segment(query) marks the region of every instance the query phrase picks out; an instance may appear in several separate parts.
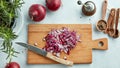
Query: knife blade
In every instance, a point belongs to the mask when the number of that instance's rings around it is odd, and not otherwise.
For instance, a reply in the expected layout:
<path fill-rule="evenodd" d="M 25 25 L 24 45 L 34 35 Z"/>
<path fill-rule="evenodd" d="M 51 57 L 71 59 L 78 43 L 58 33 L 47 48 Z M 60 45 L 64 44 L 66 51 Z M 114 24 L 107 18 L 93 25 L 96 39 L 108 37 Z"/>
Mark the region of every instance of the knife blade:
<path fill-rule="evenodd" d="M 72 66 L 73 64 L 73 62 L 68 60 L 65 60 L 57 57 L 53 55 L 51 55 L 53 54 L 46 51 L 44 51 L 44 50 L 32 45 L 20 42 L 17 42 L 15 43 L 29 49 L 30 50 L 36 53 L 46 57 L 60 63 L 65 65 Z"/>

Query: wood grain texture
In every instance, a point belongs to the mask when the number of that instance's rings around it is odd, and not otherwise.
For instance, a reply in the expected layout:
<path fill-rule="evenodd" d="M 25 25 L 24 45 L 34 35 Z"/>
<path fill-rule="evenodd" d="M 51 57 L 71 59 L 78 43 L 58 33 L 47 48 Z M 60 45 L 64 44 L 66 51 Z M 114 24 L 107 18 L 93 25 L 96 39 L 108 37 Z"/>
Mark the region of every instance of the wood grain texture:
<path fill-rule="evenodd" d="M 63 27 L 68 27 L 70 31 L 71 30 L 77 31 L 77 34 L 80 35 L 81 35 L 81 40 L 82 40 L 81 44 L 79 41 L 77 44 L 75 48 L 71 50 L 70 55 L 66 55 L 63 51 L 61 54 L 60 58 L 64 58 L 65 55 L 67 58 L 67 60 L 73 61 L 73 62 L 78 64 L 79 63 L 91 63 L 92 61 L 92 49 L 106 50 L 108 47 L 108 42 L 106 38 L 104 38 L 96 40 L 92 40 L 92 25 L 90 24 L 30 24 L 28 27 L 28 43 L 34 45 L 34 43 L 38 43 L 38 46 L 37 47 L 41 48 L 45 46 L 45 41 L 44 43 L 43 39 L 51 29 L 59 29 Z M 28 55 L 27 60 L 28 64 L 53 64 L 58 63 L 50 59 L 37 54 L 33 52 L 28 50 Z M 99 41 L 100 42 L 103 42 L 103 46 L 98 46 Z"/>

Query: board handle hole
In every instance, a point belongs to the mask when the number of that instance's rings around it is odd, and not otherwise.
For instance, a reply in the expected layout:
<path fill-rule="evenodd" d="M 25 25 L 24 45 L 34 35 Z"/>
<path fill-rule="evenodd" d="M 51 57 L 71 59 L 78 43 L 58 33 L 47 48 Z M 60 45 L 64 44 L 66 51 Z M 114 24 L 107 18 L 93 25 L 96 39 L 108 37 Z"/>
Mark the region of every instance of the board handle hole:
<path fill-rule="evenodd" d="M 99 41 L 98 46 L 101 47 L 104 45 L 103 41 Z"/>

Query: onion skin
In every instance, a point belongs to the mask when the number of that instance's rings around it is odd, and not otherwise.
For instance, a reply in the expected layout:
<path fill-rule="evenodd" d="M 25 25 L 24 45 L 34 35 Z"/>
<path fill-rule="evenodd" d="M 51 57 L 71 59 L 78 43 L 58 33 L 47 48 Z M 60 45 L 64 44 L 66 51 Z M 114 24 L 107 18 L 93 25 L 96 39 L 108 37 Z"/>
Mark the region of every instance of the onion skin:
<path fill-rule="evenodd" d="M 33 4 L 29 9 L 29 13 L 30 19 L 36 22 L 42 21 L 45 17 L 46 15 L 46 11 L 45 7 L 39 4 Z"/>
<path fill-rule="evenodd" d="M 46 5 L 49 10 L 54 11 L 58 10 L 60 8 L 61 4 L 61 0 L 46 0 Z"/>
<path fill-rule="evenodd" d="M 20 68 L 20 65 L 16 62 L 11 62 L 7 64 L 5 68 Z"/>

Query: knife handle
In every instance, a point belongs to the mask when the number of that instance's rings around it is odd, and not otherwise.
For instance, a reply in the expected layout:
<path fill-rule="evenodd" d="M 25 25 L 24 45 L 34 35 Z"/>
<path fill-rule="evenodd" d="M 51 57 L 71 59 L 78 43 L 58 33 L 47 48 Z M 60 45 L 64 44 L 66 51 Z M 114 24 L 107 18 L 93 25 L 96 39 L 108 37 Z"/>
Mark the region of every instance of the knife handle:
<path fill-rule="evenodd" d="M 72 66 L 73 64 L 73 62 L 71 61 L 65 60 L 57 57 L 53 55 L 51 54 L 53 53 L 47 53 L 46 57 L 48 57 L 48 58 L 60 63 L 65 65 Z"/>

